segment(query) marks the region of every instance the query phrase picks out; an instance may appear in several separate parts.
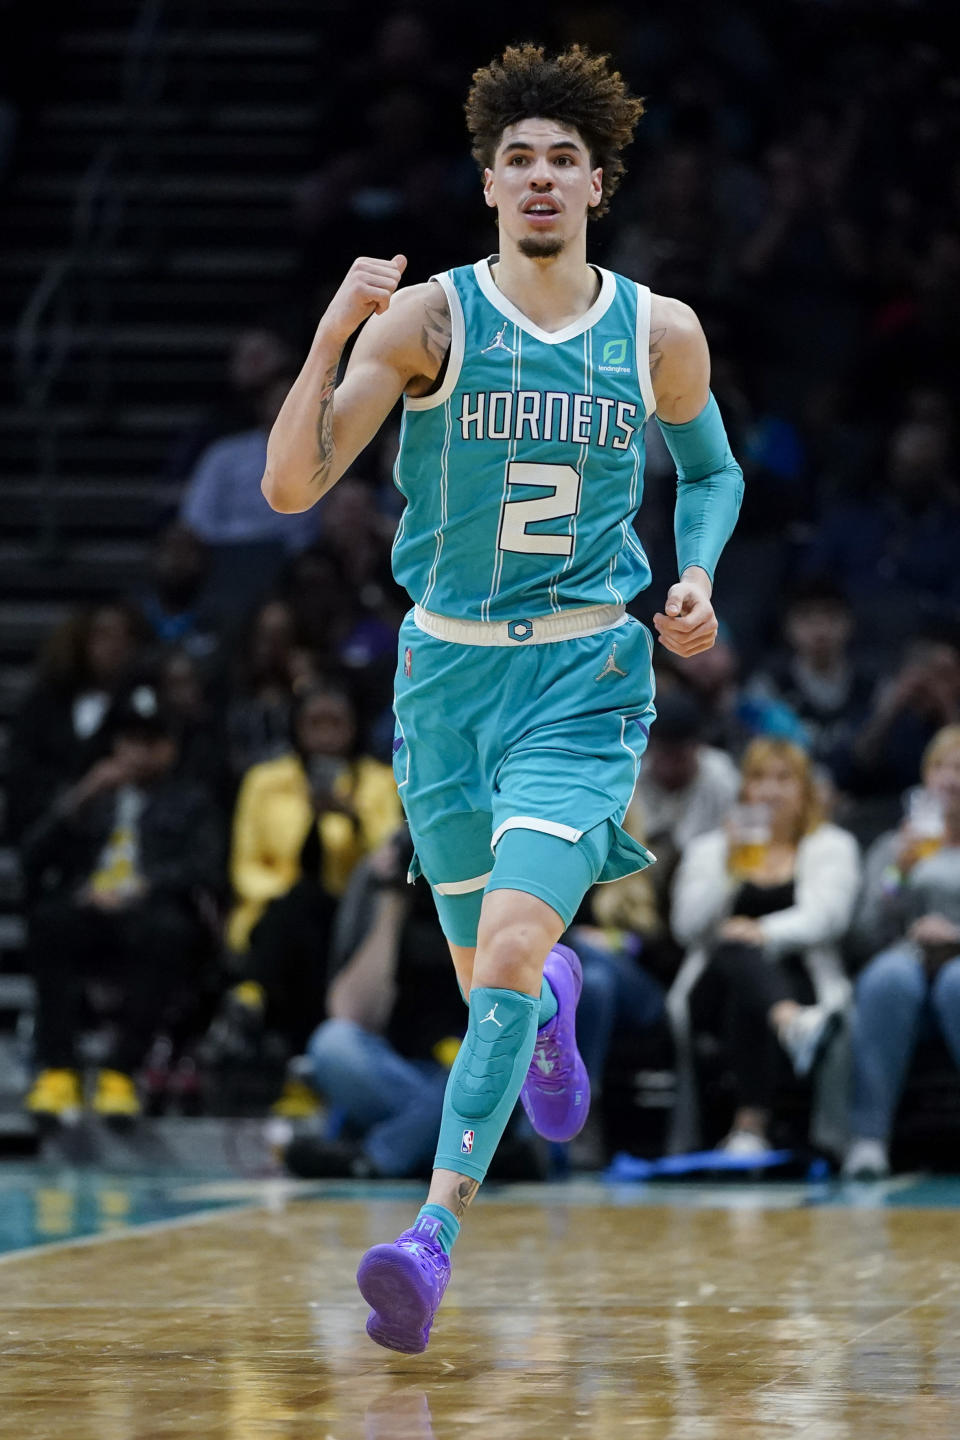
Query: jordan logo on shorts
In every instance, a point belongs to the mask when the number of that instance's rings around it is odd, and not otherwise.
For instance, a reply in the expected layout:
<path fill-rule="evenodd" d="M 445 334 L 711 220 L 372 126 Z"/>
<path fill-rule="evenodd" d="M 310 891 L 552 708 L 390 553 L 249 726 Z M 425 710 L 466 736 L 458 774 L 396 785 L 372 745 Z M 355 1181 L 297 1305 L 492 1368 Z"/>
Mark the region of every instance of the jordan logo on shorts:
<path fill-rule="evenodd" d="M 595 680 L 599 681 L 609 674 L 615 674 L 626 678 L 627 672 L 616 665 L 615 657 L 617 646 L 614 642 L 603 668 L 600 673 L 595 676 Z"/>
<path fill-rule="evenodd" d="M 491 1021 L 500 1028 L 503 1028 L 502 1022 L 496 1019 L 495 1012 L 498 1007 L 498 1002 L 493 1005 L 493 1006 L 487 1015 L 483 1017 L 480 1023 L 486 1023 L 487 1021 Z"/>
<path fill-rule="evenodd" d="M 480 353 L 484 354 L 497 349 L 502 349 L 512 356 L 516 353 L 510 346 L 506 344 L 504 337 L 507 326 L 510 322 L 506 321 L 494 337 L 490 344 L 482 349 Z"/>

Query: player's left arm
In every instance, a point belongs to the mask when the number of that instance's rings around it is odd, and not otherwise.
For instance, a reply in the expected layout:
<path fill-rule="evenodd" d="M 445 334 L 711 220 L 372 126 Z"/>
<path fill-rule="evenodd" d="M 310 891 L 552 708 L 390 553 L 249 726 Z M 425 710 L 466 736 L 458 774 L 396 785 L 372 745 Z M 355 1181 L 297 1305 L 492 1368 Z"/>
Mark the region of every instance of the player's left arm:
<path fill-rule="evenodd" d="M 743 473 L 732 455 L 717 404 L 710 391 L 710 356 L 705 336 L 693 309 L 678 300 L 652 295 L 650 342 L 650 368 L 660 428 L 677 468 L 678 479 L 674 526 L 680 580 L 669 589 L 664 610 L 653 617 L 662 645 L 680 656 L 689 656 L 712 647 L 718 632 L 711 598 L 715 566 L 736 524 L 743 492 Z"/>

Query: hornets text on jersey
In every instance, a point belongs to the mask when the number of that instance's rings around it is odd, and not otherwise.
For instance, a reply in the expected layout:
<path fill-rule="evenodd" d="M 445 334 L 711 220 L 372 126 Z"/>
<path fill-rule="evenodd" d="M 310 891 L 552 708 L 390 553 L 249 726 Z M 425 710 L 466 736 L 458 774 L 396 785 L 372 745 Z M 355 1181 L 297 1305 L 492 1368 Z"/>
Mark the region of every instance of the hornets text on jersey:
<path fill-rule="evenodd" d="M 496 286 L 488 259 L 433 277 L 445 289 L 451 317 L 451 349 L 442 384 L 431 396 L 406 399 L 394 481 L 407 500 L 394 545 L 394 573 L 421 607 L 457 619 L 493 621 L 540 616 L 589 605 L 626 602 L 651 582 L 649 565 L 632 523 L 642 497 L 645 425 L 655 408 L 649 365 L 650 291 L 625 278 L 597 268 L 601 289 L 592 307 L 576 321 L 556 333 L 543 331 L 511 303 Z"/>

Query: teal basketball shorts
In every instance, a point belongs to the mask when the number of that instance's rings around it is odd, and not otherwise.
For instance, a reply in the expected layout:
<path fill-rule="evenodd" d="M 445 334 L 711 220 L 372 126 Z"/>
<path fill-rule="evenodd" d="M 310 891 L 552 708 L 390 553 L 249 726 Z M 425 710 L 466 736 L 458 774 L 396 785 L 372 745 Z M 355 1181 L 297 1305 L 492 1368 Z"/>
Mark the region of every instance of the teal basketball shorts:
<path fill-rule="evenodd" d="M 454 945 L 475 946 L 482 894 L 497 888 L 520 889 L 544 899 L 568 926 L 591 884 L 617 879 L 650 865 L 654 857 L 621 828 L 655 713 L 651 633 L 631 617 L 615 627 L 573 639 L 510 645 L 463 644 L 426 634 L 409 613 L 401 626 L 395 704 L 394 772 L 415 848 L 411 877 L 422 874 L 431 885 L 445 935 Z M 514 622 L 519 636 L 530 622 Z"/>

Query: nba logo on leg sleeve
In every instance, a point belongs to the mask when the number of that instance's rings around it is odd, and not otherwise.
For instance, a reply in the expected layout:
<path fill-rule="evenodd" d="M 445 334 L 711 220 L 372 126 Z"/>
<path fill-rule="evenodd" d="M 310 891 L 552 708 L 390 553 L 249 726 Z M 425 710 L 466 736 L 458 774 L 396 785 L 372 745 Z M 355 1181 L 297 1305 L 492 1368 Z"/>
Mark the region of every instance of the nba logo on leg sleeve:
<path fill-rule="evenodd" d="M 469 1129 L 463 1132 L 461 1143 L 461 1153 L 466 1154 L 471 1154 L 473 1150 L 475 1130 Z"/>

